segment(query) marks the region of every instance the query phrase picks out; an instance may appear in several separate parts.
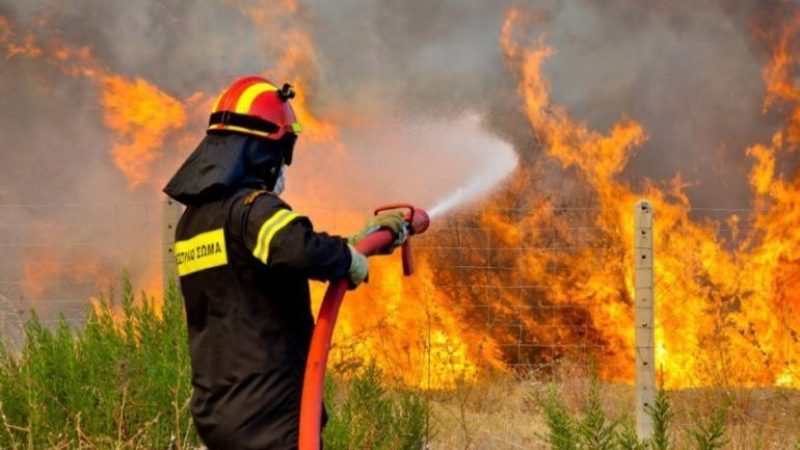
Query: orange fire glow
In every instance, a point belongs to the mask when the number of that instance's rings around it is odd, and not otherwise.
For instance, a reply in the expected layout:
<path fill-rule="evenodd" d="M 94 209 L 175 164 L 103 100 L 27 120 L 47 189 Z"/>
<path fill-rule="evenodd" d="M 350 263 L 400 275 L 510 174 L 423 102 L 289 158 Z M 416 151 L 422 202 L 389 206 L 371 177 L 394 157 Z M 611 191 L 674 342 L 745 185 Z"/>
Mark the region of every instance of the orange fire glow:
<path fill-rule="evenodd" d="M 543 68 L 557 53 L 543 38 L 524 45 L 516 34 L 534 21 L 523 9 L 510 9 L 499 37 L 509 70 L 515 75 L 528 122 L 548 156 L 566 170 L 579 174 L 597 205 L 588 221 L 598 234 L 576 236 L 550 197 L 531 193 L 524 206 L 531 213 L 513 218 L 505 212 L 537 167 L 521 167 L 506 187 L 486 204 L 477 222 L 505 252 L 500 258 L 515 270 L 499 279 L 511 285 L 510 276 L 521 277 L 520 286 L 545 286 L 537 303 L 557 314 L 520 314 L 531 309 L 530 300 L 506 289 L 490 300 L 493 315 L 515 318 L 531 341 L 595 345 L 599 371 L 605 380 L 630 381 L 633 377 L 633 204 L 642 197 L 651 201 L 656 215 L 657 357 L 663 383 L 668 387 L 718 385 L 800 387 L 800 261 L 800 175 L 787 180 L 779 170 L 779 155 L 795 151 L 800 142 L 800 89 L 795 75 L 799 66 L 800 14 L 767 39 L 773 54 L 762 73 L 767 87 L 764 109 L 788 108 L 786 124 L 769 141 L 746 150 L 754 162 L 749 179 L 759 210 L 752 228 L 738 228 L 742 218 L 734 214 L 724 221 L 695 219 L 680 175 L 666 182 L 649 181 L 639 192 L 618 177 L 635 151 L 646 151 L 648 132 L 642 124 L 623 115 L 607 132 L 593 130 L 553 101 Z M 432 254 L 419 253 L 415 277 L 402 278 L 396 257 L 373 258 L 369 286 L 349 294 L 339 319 L 331 362 L 342 369 L 371 359 L 400 382 L 415 386 L 436 388 L 479 377 L 486 371 L 507 369 L 500 348 L 507 332 L 491 329 L 468 318 L 457 291 L 450 289 L 459 273 L 435 266 Z M 172 138 L 189 146 L 187 123 L 205 112 L 213 93 L 198 93 L 186 100 L 175 99 L 150 81 L 114 73 L 93 57 L 89 48 L 56 44 L 41 47 L 33 34 L 16 34 L 8 21 L 0 15 L 0 46 L 8 58 L 43 58 L 70 76 L 85 78 L 97 86 L 103 122 L 111 134 L 110 156 L 131 188 L 157 183 L 151 170 Z M 265 32 L 263 45 L 276 62 L 263 72 L 276 82 L 291 81 L 301 94 L 293 103 L 310 144 L 336 150 L 316 156 L 327 164 L 341 163 L 348 155 L 337 122 L 317 117 L 309 100 L 317 89 L 316 50 L 310 33 L 290 19 L 302 10 L 295 0 L 253 2 L 226 0 Z M 46 259 L 25 264 L 26 288 L 32 296 L 46 294 L 42 280 L 60 276 L 105 277 L 97 262 L 85 261 L 88 272 L 72 272 Z M 336 222 L 355 232 L 363 218 L 331 211 L 312 216 L 316 223 Z M 575 252 L 513 252 L 553 237 Z M 297 178 L 321 185 L 299 203 L 324 204 L 326 189 L 313 173 L 299 173 Z M 547 362 L 573 354 L 534 354 L 528 356 Z M 313 283 L 312 290 L 317 308 L 326 286 Z M 719 235 L 723 226 L 738 230 L 736 240 Z M 152 288 L 157 290 L 160 280 L 154 272 Z"/>
<path fill-rule="evenodd" d="M 144 184 L 149 179 L 149 167 L 158 157 L 164 146 L 164 136 L 171 130 L 181 129 L 186 124 L 186 114 L 181 102 L 160 91 L 157 87 L 140 78 L 133 80 L 117 75 L 103 77 L 102 82 L 103 87 L 102 100 L 104 108 L 104 122 L 114 133 L 114 144 L 111 151 L 115 164 L 125 175 L 132 188 Z"/>
<path fill-rule="evenodd" d="M 5 17 L 0 15 L 0 44 L 5 48 L 6 58 L 9 59 L 18 56 L 40 57 L 43 53 L 36 43 L 35 35 L 27 34 L 21 37 L 16 36 L 9 21 Z"/>
<path fill-rule="evenodd" d="M 122 75 L 112 73 L 95 60 L 88 48 L 73 49 L 59 45 L 54 50 L 54 57 L 61 69 L 73 76 L 82 76 L 91 80 L 97 85 L 101 92 L 100 101 L 103 108 L 103 119 L 112 136 L 111 156 L 116 166 L 125 177 L 130 188 L 137 188 L 151 181 L 151 166 L 164 152 L 166 140 L 169 133 L 181 130 L 186 125 L 187 113 L 184 103 L 166 94 L 153 84 L 141 78 L 132 79 Z"/>
<path fill-rule="evenodd" d="M 43 299 L 50 295 L 58 295 L 61 290 L 76 285 L 83 290 L 94 290 L 107 289 L 115 279 L 114 269 L 104 265 L 102 261 L 92 255 L 57 255 L 56 249 L 51 249 L 48 256 L 28 256 L 22 261 L 23 271 L 22 294 L 26 297 L 35 301 Z"/>
<path fill-rule="evenodd" d="M 775 154 L 796 144 L 800 98 L 793 74 L 797 71 L 797 53 L 790 50 L 800 23 L 797 18 L 783 30 L 764 73 L 768 88 L 767 107 L 778 101 L 789 103 L 793 110 L 785 126 L 777 132 L 770 145 L 757 145 L 747 151 L 756 161 L 751 174 L 751 185 L 765 211 L 758 214 L 754 229 L 735 248 L 717 233 L 722 224 L 716 221 L 695 221 L 690 218 L 691 205 L 683 190 L 679 176 L 663 187 L 652 181 L 644 191 L 636 192 L 617 178 L 633 151 L 645 145 L 647 134 L 639 122 L 623 117 L 605 134 L 592 130 L 551 101 L 542 66 L 555 52 L 541 39 L 532 46 L 521 46 L 513 35 L 525 12 L 515 9 L 508 14 L 501 39 L 511 71 L 517 76 L 529 121 L 549 156 L 566 168 L 576 168 L 595 194 L 600 208 L 592 221 L 602 232 L 598 240 L 612 251 L 600 266 L 592 264 L 591 249 L 557 257 L 557 263 L 569 268 L 568 276 L 554 277 L 543 269 L 552 259 L 525 260 L 528 282 L 548 282 L 547 299 L 554 304 L 576 304 L 589 312 L 590 323 L 608 349 L 598 356 L 600 373 L 609 380 L 632 380 L 633 352 L 632 261 L 633 203 L 639 198 L 649 198 L 655 209 L 657 360 L 665 387 L 708 385 L 771 385 L 800 386 L 800 347 L 794 330 L 798 330 L 797 311 L 800 301 L 794 280 L 798 277 L 798 202 L 797 179 L 788 182 L 775 175 Z M 531 216 L 510 224 L 488 211 L 483 219 L 486 226 L 522 229 L 542 218 Z M 729 223 L 735 226 L 739 218 L 733 215 Z M 575 237 L 561 236 L 568 242 Z"/>
<path fill-rule="evenodd" d="M 100 102 L 103 108 L 103 120 L 111 133 L 112 145 L 110 152 L 115 164 L 124 176 L 131 188 L 139 187 L 150 181 L 150 169 L 153 162 L 162 156 L 168 134 L 183 128 L 186 123 L 186 111 L 183 103 L 163 92 L 155 85 L 141 78 L 131 78 L 111 72 L 95 59 L 88 47 L 73 48 L 57 42 L 52 43 L 47 52 L 40 47 L 33 34 L 27 34 L 20 38 L 14 33 L 7 19 L 0 15 L 0 44 L 5 45 L 7 57 L 46 57 L 47 61 L 71 76 L 85 77 L 96 84 L 101 93 Z"/>
<path fill-rule="evenodd" d="M 422 257 L 415 277 L 403 278 L 398 260 L 391 258 L 374 258 L 371 262 L 371 281 L 368 288 L 349 293 L 337 324 L 331 361 L 334 366 L 344 368 L 371 360 L 399 381 L 409 385 L 433 387 L 449 386 L 459 380 L 473 380 L 487 369 L 503 368 L 496 345 L 489 337 L 472 330 L 457 312 L 456 299 L 436 286 L 435 275 Z M 340 138 L 339 128 L 334 122 L 320 118 L 311 111 L 307 98 L 314 96 L 317 75 L 315 46 L 308 30 L 298 26 L 293 18 L 300 8 L 295 0 L 281 0 L 279 8 L 271 1 L 245 3 L 229 0 L 261 29 L 270 30 L 265 37 L 264 48 L 276 56 L 274 65 L 263 72 L 274 81 L 290 80 L 301 94 L 293 101 L 293 106 L 304 129 L 303 140 L 308 139 L 311 145 L 324 147 L 327 151 L 315 151 L 314 157 L 318 164 L 346 164 L 347 150 Z M 300 199 L 300 203 L 320 205 L 329 200 L 332 180 L 325 180 L 323 185 L 316 173 L 306 173 L 293 166 L 292 176 L 314 186 L 306 191 L 307 198 Z M 352 212 L 320 211 L 311 217 L 318 223 L 336 223 L 343 230 L 357 231 L 365 218 Z M 326 285 L 314 283 L 312 289 L 316 312 L 324 294 Z"/>

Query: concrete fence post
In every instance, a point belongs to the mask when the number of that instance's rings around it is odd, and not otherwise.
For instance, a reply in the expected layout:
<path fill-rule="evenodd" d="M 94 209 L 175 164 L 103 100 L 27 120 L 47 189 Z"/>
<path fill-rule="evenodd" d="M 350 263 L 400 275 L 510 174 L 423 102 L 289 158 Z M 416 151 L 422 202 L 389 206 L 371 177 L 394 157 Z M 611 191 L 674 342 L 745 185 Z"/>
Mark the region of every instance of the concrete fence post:
<path fill-rule="evenodd" d="M 648 413 L 648 409 L 654 405 L 657 392 L 655 364 L 654 336 L 654 270 L 653 233 L 653 210 L 648 201 L 642 200 L 636 203 L 634 221 L 634 271 L 635 319 L 636 323 L 635 334 L 636 392 L 636 426 L 637 436 L 641 439 L 650 438 L 654 432 L 652 419 Z"/>
<path fill-rule="evenodd" d="M 169 197 L 165 197 L 162 203 L 162 275 L 163 289 L 166 290 L 171 283 L 177 283 L 177 269 L 174 251 L 175 231 L 182 212 L 182 208 L 180 204 Z"/>

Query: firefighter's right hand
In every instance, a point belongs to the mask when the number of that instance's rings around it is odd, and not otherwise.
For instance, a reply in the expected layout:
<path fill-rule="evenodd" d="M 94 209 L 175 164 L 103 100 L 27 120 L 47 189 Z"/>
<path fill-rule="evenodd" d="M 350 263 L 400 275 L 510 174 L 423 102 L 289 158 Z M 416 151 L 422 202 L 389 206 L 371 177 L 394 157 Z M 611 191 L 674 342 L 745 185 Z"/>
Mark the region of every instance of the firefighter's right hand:
<path fill-rule="evenodd" d="M 389 254 L 405 240 L 406 226 L 403 210 L 390 210 L 378 214 L 370 218 L 366 223 L 364 227 L 359 233 L 348 238 L 348 243 L 354 246 L 362 239 L 377 229 L 385 228 L 390 230 L 397 238 L 395 242 L 387 248 L 380 252 L 382 253 Z"/>
<path fill-rule="evenodd" d="M 367 280 L 369 271 L 369 264 L 366 256 L 361 253 L 352 246 L 348 246 L 351 254 L 351 262 L 349 270 L 350 288 L 354 289 L 359 285 Z"/>

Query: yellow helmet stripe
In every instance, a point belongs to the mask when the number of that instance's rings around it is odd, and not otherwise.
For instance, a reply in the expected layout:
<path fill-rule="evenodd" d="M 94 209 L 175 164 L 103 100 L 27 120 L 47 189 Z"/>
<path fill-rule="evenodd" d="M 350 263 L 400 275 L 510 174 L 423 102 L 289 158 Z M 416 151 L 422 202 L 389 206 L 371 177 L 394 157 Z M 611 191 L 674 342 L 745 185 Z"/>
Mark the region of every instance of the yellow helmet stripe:
<path fill-rule="evenodd" d="M 257 83 L 246 88 L 239 98 L 236 107 L 235 112 L 241 114 L 248 114 L 254 100 L 260 95 L 266 92 L 277 91 L 277 87 L 268 83 Z"/>

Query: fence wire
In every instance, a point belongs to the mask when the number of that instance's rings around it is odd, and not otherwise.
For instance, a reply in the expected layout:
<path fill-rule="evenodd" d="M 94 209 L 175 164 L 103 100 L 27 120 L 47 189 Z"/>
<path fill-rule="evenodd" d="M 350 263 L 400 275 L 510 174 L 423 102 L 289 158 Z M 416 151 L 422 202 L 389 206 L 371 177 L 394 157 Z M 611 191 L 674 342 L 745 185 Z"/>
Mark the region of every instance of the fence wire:
<path fill-rule="evenodd" d="M 135 283 L 147 283 L 159 274 L 161 210 L 158 203 L 127 203 L 104 205 L 63 204 L 57 205 L 0 205 L 0 320 L 0 335 L 12 341 L 18 338 L 21 325 L 34 309 L 44 325 L 51 326 L 62 316 L 71 324 L 76 325 L 82 322 L 92 299 L 107 293 L 118 284 L 125 270 Z"/>
<path fill-rule="evenodd" d="M 545 377 L 555 375 L 563 377 L 579 372 L 584 376 L 595 364 L 602 377 L 611 381 L 632 381 L 634 372 L 632 280 L 632 236 L 627 236 L 621 224 L 598 226 L 601 211 L 591 208 L 465 210 L 434 221 L 429 231 L 413 240 L 419 261 L 428 268 L 432 289 L 452 299 L 453 314 L 467 322 L 474 333 L 493 340 L 505 365 L 515 371 Z M 62 316 L 73 325 L 81 325 L 92 299 L 118 286 L 124 269 L 136 288 L 161 287 L 163 207 L 159 202 L 146 203 L 102 205 L 0 205 L 0 336 L 6 344 L 20 341 L 24 321 L 34 309 L 44 324 L 51 327 Z M 698 338 L 697 317 L 680 314 L 680 305 L 685 305 L 686 282 L 673 272 L 659 270 L 659 254 L 665 250 L 656 245 L 655 287 L 656 323 L 671 336 L 681 336 L 688 342 Z M 736 259 L 746 237 L 753 237 L 757 210 L 692 210 L 691 222 L 713 224 L 711 237 L 716 253 L 725 253 Z M 800 431 L 800 416 L 776 422 L 766 406 L 775 401 L 798 401 L 769 386 L 779 383 L 760 380 L 765 389 L 743 394 L 749 403 L 737 413 L 743 423 L 784 434 Z M 304 210 L 321 229 L 342 235 L 358 226 L 366 211 L 362 209 L 311 207 Z M 800 330 L 792 330 L 792 318 L 784 316 L 783 333 L 790 337 L 769 348 L 768 337 L 737 331 L 742 340 L 750 339 L 756 355 L 765 360 L 780 360 L 779 354 L 796 354 Z M 722 298 L 716 303 L 718 319 L 717 327 L 731 326 L 728 314 L 740 308 L 744 298 Z M 687 230 L 680 228 L 660 229 L 659 212 L 655 211 L 656 242 L 672 242 Z M 737 379 L 697 379 L 699 386 L 720 386 Z M 527 440 L 517 444 L 513 433 L 501 436 L 510 448 L 525 448 Z M 729 339 L 711 340 L 697 347 L 729 344 L 730 336 L 716 330 L 717 335 Z M 693 284 L 714 290 L 713 279 Z M 705 362 L 721 373 L 731 367 L 716 366 L 711 358 Z M 695 270 L 689 264 L 692 252 L 688 252 L 686 271 Z M 721 347 L 704 349 L 722 355 Z M 696 278 L 697 273 L 676 274 Z"/>
<path fill-rule="evenodd" d="M 415 247 L 433 272 L 433 287 L 453 297 L 471 324 L 497 340 L 504 360 L 509 366 L 521 369 L 544 368 L 567 356 L 582 365 L 620 351 L 620 343 L 608 341 L 613 334 L 598 328 L 593 301 L 613 301 L 628 312 L 619 318 L 632 318 L 632 308 L 624 273 L 615 272 L 629 268 L 628 236 L 609 236 L 609 230 L 597 226 L 598 209 L 588 208 L 554 208 L 546 210 L 508 209 L 488 211 L 461 211 L 434 222 L 429 232 L 415 238 Z M 35 309 L 44 323 L 50 325 L 62 315 L 72 324 L 80 324 L 91 300 L 117 285 L 124 270 L 137 288 L 160 286 L 162 207 L 158 202 L 105 205 L 0 205 L 0 330 L 5 336 L 17 335 L 21 323 L 29 310 Z M 692 210 L 692 218 L 698 222 L 714 222 L 720 250 L 735 252 L 741 237 L 750 235 L 757 210 Z M 364 215 L 361 209 L 311 207 L 306 212 L 326 228 L 342 234 Z M 676 277 L 656 271 L 656 305 L 674 301 Z M 675 315 L 659 317 L 661 327 L 681 327 L 682 318 Z M 596 299 L 585 298 L 601 287 L 611 292 Z M 616 323 L 619 330 L 629 330 L 632 337 L 632 323 Z M 731 215 L 738 217 L 735 227 L 728 226 Z M 607 277 L 606 285 L 588 279 Z M 621 356 L 629 359 L 632 371 L 633 354 Z"/>

